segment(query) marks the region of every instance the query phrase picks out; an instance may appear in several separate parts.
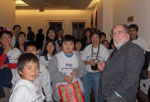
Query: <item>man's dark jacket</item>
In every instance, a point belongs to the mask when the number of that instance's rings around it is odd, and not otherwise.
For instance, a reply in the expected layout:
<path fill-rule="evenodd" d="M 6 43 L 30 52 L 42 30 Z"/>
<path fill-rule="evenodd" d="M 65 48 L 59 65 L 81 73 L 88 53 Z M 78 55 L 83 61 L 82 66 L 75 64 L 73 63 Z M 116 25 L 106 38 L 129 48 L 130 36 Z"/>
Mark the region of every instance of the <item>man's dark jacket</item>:
<path fill-rule="evenodd" d="M 121 95 L 121 96 L 127 100 L 127 102 L 134 102 L 136 98 L 136 94 L 138 89 L 139 81 L 139 77 L 144 61 L 144 52 L 141 47 L 140 47 L 137 45 L 132 43 L 132 42 L 129 41 L 126 43 L 118 49 L 115 49 L 112 53 L 108 59 L 106 64 L 105 67 L 104 71 L 102 72 L 102 76 L 100 80 L 100 85 L 99 89 L 106 98 L 114 94 L 115 92 L 115 91 Z M 103 97 L 98 97 L 101 98 Z"/>

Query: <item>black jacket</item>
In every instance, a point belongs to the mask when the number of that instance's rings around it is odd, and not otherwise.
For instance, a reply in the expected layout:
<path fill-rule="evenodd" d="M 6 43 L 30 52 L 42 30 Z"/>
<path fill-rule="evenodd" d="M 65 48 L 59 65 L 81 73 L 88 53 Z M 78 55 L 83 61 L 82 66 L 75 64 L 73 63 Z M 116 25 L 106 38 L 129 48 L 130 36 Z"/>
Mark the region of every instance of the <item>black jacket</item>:
<path fill-rule="evenodd" d="M 115 91 L 117 92 L 129 102 L 133 102 L 134 99 L 135 101 L 137 91 L 138 89 L 139 81 L 139 77 L 144 61 L 144 52 L 138 45 L 134 44 L 133 43 L 129 41 L 117 50 L 117 49 L 111 54 L 107 61 L 107 63 L 105 66 L 105 68 L 102 74 L 102 77 L 100 81 L 100 86 L 99 90 L 102 91 L 103 95 L 106 97 L 108 97 L 112 95 Z"/>

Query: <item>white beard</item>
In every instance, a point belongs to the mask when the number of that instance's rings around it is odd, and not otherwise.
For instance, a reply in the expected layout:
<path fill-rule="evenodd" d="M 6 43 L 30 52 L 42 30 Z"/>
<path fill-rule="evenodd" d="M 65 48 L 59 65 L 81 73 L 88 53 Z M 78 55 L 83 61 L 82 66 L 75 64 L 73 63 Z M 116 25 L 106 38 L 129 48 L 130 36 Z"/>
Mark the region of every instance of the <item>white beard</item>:
<path fill-rule="evenodd" d="M 116 48 L 120 47 L 125 44 L 128 40 L 127 38 L 124 38 L 122 42 L 117 44 L 114 39 L 114 44 Z"/>

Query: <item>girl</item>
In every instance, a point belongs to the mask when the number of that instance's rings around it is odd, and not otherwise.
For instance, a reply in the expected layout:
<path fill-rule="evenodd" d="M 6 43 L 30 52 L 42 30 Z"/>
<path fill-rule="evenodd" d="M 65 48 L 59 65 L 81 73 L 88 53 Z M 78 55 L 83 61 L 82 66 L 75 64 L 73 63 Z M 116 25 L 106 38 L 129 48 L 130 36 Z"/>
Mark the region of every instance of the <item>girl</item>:
<path fill-rule="evenodd" d="M 50 61 L 52 58 L 52 57 L 56 52 L 55 42 L 52 40 L 48 40 L 50 41 L 47 41 L 44 49 L 43 56 L 40 57 L 40 62 L 47 67 L 48 67 L 48 65 Z"/>
<path fill-rule="evenodd" d="M 84 47 L 85 47 L 91 43 L 91 38 L 90 40 L 91 33 L 91 29 L 90 28 L 86 28 L 84 32 Z"/>
<path fill-rule="evenodd" d="M 24 51 L 24 48 L 26 40 L 26 36 L 24 32 L 19 32 L 16 38 L 16 40 L 15 47 L 19 49 L 20 49 L 20 50 L 23 55 Z"/>
<path fill-rule="evenodd" d="M 76 40 L 75 47 L 76 52 L 79 57 L 81 57 L 83 48 L 83 44 L 81 40 Z"/>
<path fill-rule="evenodd" d="M 54 29 L 50 28 L 47 30 L 47 32 L 46 41 L 50 40 L 50 39 L 54 41 L 56 46 L 56 52 L 59 52 L 60 50 L 59 44 L 57 42 L 57 35 Z"/>

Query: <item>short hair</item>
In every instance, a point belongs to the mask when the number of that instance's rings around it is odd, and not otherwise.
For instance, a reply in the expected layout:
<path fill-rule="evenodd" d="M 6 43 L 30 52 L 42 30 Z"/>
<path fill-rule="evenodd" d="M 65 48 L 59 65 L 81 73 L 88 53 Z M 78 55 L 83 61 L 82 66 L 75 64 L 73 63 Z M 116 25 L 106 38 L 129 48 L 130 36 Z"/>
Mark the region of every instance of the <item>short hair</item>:
<path fill-rule="evenodd" d="M 100 39 L 101 37 L 101 35 L 99 31 L 98 30 L 94 30 L 96 31 L 93 31 L 90 37 L 91 39 L 92 37 L 92 36 L 96 34 L 97 35 L 98 35 Z"/>
<path fill-rule="evenodd" d="M 101 37 L 103 35 L 106 39 L 106 33 L 102 32 L 100 33 Z"/>
<path fill-rule="evenodd" d="M 40 28 L 38 31 L 38 33 L 43 33 L 43 29 Z"/>
<path fill-rule="evenodd" d="M 62 30 L 64 29 L 61 28 L 57 29 L 57 32 L 61 31 L 60 30 L 64 31 Z"/>
<path fill-rule="evenodd" d="M 38 48 L 36 42 L 27 42 L 25 45 L 24 50 L 26 51 L 29 46 L 33 46 L 34 47 L 38 50 Z"/>
<path fill-rule="evenodd" d="M 65 35 L 62 39 L 62 43 L 66 42 L 71 41 L 74 43 L 75 43 L 75 38 L 71 35 Z"/>
<path fill-rule="evenodd" d="M 22 71 L 24 68 L 25 64 L 29 63 L 30 62 L 34 62 L 38 64 L 39 66 L 39 60 L 38 59 L 34 54 L 30 53 L 25 53 L 27 54 L 23 54 L 19 56 L 17 66 L 18 64 L 17 71 Z"/>
<path fill-rule="evenodd" d="M 122 26 L 128 35 L 129 33 L 129 29 L 127 25 L 123 24 L 119 24 L 119 25 L 114 26 L 112 30 L 111 30 L 113 34 L 113 30 L 118 26 Z"/>
<path fill-rule="evenodd" d="M 130 24 L 132 25 L 129 25 L 129 30 L 131 28 L 136 29 L 137 33 L 139 29 L 138 25 L 134 24 Z"/>
<path fill-rule="evenodd" d="M 4 35 L 2 34 L 6 34 L 11 36 L 12 38 L 12 35 L 13 37 L 12 32 L 8 31 L 1 31 L 0 34 L 0 38 Z"/>
<path fill-rule="evenodd" d="M 29 25 L 27 28 L 28 30 L 32 30 L 32 29 Z"/>
<path fill-rule="evenodd" d="M 19 27 L 21 30 L 21 26 L 19 25 L 14 25 L 13 28 L 14 31 L 15 29 L 15 28 Z"/>

